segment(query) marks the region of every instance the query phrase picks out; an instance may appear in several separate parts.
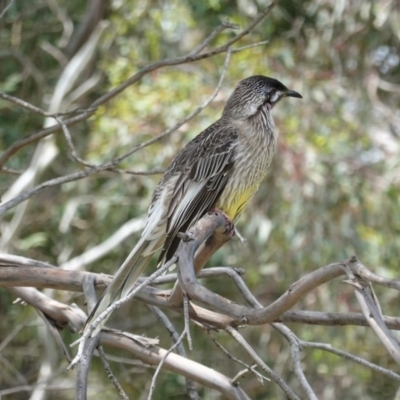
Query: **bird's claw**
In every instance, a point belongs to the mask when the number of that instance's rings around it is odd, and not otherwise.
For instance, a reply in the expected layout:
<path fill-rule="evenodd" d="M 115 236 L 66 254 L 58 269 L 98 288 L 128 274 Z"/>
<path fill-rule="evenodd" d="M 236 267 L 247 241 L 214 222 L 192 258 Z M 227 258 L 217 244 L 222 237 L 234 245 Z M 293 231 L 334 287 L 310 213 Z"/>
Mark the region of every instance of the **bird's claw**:
<path fill-rule="evenodd" d="M 183 242 L 188 242 L 192 240 L 194 240 L 193 234 L 192 236 L 190 233 L 182 232 L 178 232 L 177 235 Z"/>
<path fill-rule="evenodd" d="M 235 226 L 233 222 L 230 218 L 225 212 L 218 208 L 214 208 L 213 212 L 218 213 L 222 215 L 225 221 L 225 229 L 224 234 L 225 234 L 230 237 L 228 238 L 230 239 L 234 236 L 236 231 Z"/>

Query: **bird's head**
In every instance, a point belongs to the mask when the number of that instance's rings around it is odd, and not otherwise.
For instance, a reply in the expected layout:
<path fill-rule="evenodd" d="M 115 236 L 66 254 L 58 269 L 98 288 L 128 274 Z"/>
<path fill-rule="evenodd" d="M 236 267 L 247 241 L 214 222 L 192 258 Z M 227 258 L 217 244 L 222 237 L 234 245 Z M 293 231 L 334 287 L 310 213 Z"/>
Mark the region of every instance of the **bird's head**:
<path fill-rule="evenodd" d="M 282 83 L 275 79 L 260 75 L 255 75 L 242 80 L 237 86 L 227 102 L 223 112 L 224 117 L 232 118 L 238 120 L 244 120 L 254 116 L 261 112 L 269 112 L 278 102 L 282 97 L 290 97 L 303 98 L 298 92 L 288 89 Z"/>

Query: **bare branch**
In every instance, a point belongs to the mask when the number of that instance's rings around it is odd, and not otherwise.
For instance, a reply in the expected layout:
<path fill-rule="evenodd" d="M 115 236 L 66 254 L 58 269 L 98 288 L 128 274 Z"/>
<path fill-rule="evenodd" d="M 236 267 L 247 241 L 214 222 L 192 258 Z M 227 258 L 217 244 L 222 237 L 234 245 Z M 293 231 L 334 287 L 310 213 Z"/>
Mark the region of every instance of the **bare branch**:
<path fill-rule="evenodd" d="M 44 294 L 33 288 L 22 288 L 18 287 L 7 289 L 13 294 L 27 303 L 42 311 L 47 316 L 51 318 L 52 320 L 57 322 L 57 326 L 61 328 L 67 328 L 74 332 L 79 332 L 83 324 L 87 317 L 85 313 L 78 307 L 74 305 L 68 306 L 50 298 Z"/>
<path fill-rule="evenodd" d="M 162 67 L 169 66 L 173 66 L 186 63 L 190 63 L 217 55 L 218 54 L 225 53 L 230 47 L 252 31 L 271 11 L 275 4 L 273 1 L 268 7 L 259 14 L 257 16 L 244 30 L 223 45 L 207 52 L 191 56 L 190 54 L 173 59 L 167 59 L 158 61 L 145 67 L 139 71 L 122 84 L 99 98 L 94 102 L 92 106 L 96 107 L 108 101 L 123 91 L 128 87 L 140 80 L 146 74 Z"/>
<path fill-rule="evenodd" d="M 76 400 L 87 400 L 87 385 L 90 366 L 91 361 L 96 348 L 99 344 L 100 338 L 97 336 L 92 338 L 89 338 L 84 349 L 83 349 L 81 357 L 80 362 L 77 369 L 76 388 Z"/>
<path fill-rule="evenodd" d="M 97 349 L 100 356 L 103 366 L 106 371 L 107 375 L 117 390 L 120 396 L 123 400 L 129 400 L 129 398 L 118 381 L 113 372 L 107 360 L 106 355 L 101 345 Z"/>
<path fill-rule="evenodd" d="M 160 174 L 162 174 L 166 171 L 163 169 L 156 169 L 144 171 L 126 170 L 114 168 L 110 171 L 119 173 L 128 174 L 142 176 L 155 175 Z"/>
<path fill-rule="evenodd" d="M 230 61 L 231 51 L 229 47 L 226 52 L 225 62 L 221 73 L 219 81 L 216 87 L 211 95 L 205 102 L 186 117 L 178 122 L 173 127 L 169 128 L 155 137 L 144 142 L 117 158 L 113 160 L 113 165 L 117 165 L 126 158 L 130 156 L 136 152 L 152 144 L 170 134 L 178 129 L 196 116 L 208 106 L 212 102 L 219 92 L 228 67 Z"/>
<path fill-rule="evenodd" d="M 122 92 L 128 87 L 139 81 L 142 77 L 151 72 L 166 66 L 171 66 L 194 62 L 203 59 L 212 57 L 218 54 L 224 53 L 231 49 L 231 46 L 248 34 L 269 14 L 275 4 L 273 3 L 262 12 L 241 32 L 223 45 L 207 52 L 195 55 L 187 55 L 172 59 L 167 59 L 158 61 L 143 68 L 122 84 L 110 91 L 93 102 L 89 108 L 90 111 L 75 117 L 70 118 L 64 121 L 65 126 L 69 126 L 87 119 L 94 113 L 98 106 L 107 102 Z M 60 130 L 60 125 L 56 124 L 46 129 L 42 130 L 16 142 L 5 151 L 0 157 L 0 169 L 4 166 L 8 159 L 16 152 L 23 147 Z"/>
<path fill-rule="evenodd" d="M 354 356 L 354 355 L 344 351 L 333 347 L 329 344 L 303 341 L 300 341 L 301 346 L 305 348 L 319 349 L 322 350 L 327 351 L 331 353 L 352 361 L 356 363 L 372 370 L 372 371 L 380 373 L 398 381 L 400 381 L 400 375 L 392 371 L 385 368 L 379 366 L 364 359 L 360 357 Z"/>
<path fill-rule="evenodd" d="M 91 168 L 96 167 L 96 166 L 86 161 L 79 157 L 73 144 L 71 136 L 67 126 L 64 123 L 61 118 L 56 116 L 54 118 L 60 125 L 68 146 L 70 154 L 74 161 L 87 167 Z"/>
<path fill-rule="evenodd" d="M 2 98 L 13 103 L 23 107 L 29 110 L 46 117 L 50 117 L 53 116 L 49 113 L 23 100 L 16 97 L 10 95 L 1 91 L 0 92 L 0 98 Z"/>
<path fill-rule="evenodd" d="M 188 56 L 194 56 L 200 53 L 203 49 L 207 47 L 208 44 L 212 42 L 223 30 L 227 29 L 231 29 L 235 30 L 239 29 L 239 26 L 228 21 L 224 21 L 217 27 L 214 30 L 209 36 L 204 39 L 202 43 L 201 43 L 188 54 Z"/>
<path fill-rule="evenodd" d="M 302 369 L 300 359 L 300 351 L 299 340 L 294 334 L 291 330 L 284 325 L 280 323 L 273 323 L 272 326 L 277 330 L 284 335 L 284 336 L 288 341 L 290 345 L 292 356 L 292 362 L 294 371 L 302 387 L 306 394 L 308 399 L 316 400 L 317 398 L 306 378 Z M 236 272 L 229 274 L 234 280 L 238 288 L 250 305 L 261 310 L 262 306 L 248 288 L 239 274 L 235 271 Z"/>
<path fill-rule="evenodd" d="M 264 45 L 269 44 L 270 42 L 269 40 L 265 40 L 263 41 L 262 41 L 239 47 L 232 49 L 232 54 L 235 54 L 248 49 Z"/>
<path fill-rule="evenodd" d="M 237 330 L 231 327 L 227 327 L 226 330 L 244 349 L 250 356 L 259 367 L 270 376 L 273 381 L 279 386 L 288 397 L 290 399 L 296 400 L 300 400 L 298 396 L 291 390 L 284 380 L 264 363 L 264 362 L 240 334 Z"/>
<path fill-rule="evenodd" d="M 104 256 L 113 250 L 122 242 L 134 233 L 139 232 L 143 228 L 145 221 L 144 216 L 139 218 L 135 218 L 125 223 L 115 232 L 103 242 L 93 247 L 81 254 L 60 265 L 60 268 L 71 270 L 79 270 Z M 1 253 L 0 255 L 0 266 L 1 264 Z"/>
<path fill-rule="evenodd" d="M 353 271 L 353 266 L 358 268 L 356 257 L 352 257 L 345 265 L 345 270 L 350 280 L 348 282 L 356 289 L 355 293 L 363 313 L 371 327 L 396 363 L 400 365 L 400 346 L 396 339 L 393 336 L 390 331 L 384 323 L 380 309 L 380 306 L 373 292 L 371 284 L 366 282 Z"/>
<path fill-rule="evenodd" d="M 179 374 L 189 378 L 203 385 L 219 391 L 225 398 L 235 400 L 249 400 L 249 398 L 240 387 L 231 384 L 231 380 L 219 372 L 200 364 L 171 352 L 165 360 L 164 365 L 165 369 Z M 102 331 L 100 337 L 102 344 L 120 348 L 126 351 L 132 352 L 135 356 L 147 364 L 154 365 L 158 365 L 168 350 L 153 346 L 149 347 L 142 346 L 136 341 L 123 335 L 114 332 Z"/>
<path fill-rule="evenodd" d="M 274 323 L 273 326 L 276 329 L 287 339 L 290 345 L 291 350 L 291 354 L 293 369 L 299 381 L 302 388 L 307 396 L 307 399 L 314 400 L 318 400 L 317 396 L 312 389 L 304 374 L 304 372 L 301 366 L 300 355 L 301 348 L 300 346 L 300 342 L 296 335 L 287 327 L 283 324 L 279 323 Z"/>
<path fill-rule="evenodd" d="M 103 274 L 98 274 L 82 271 L 69 271 L 54 267 L 46 263 L 15 256 L 7 255 L 0 253 L 0 287 L 32 286 L 40 288 L 50 288 L 78 292 L 82 292 L 82 283 L 85 276 L 89 275 L 94 277 L 96 287 L 104 290 L 111 280 L 111 276 Z M 362 314 L 354 313 L 328 313 L 312 311 L 299 310 L 295 311 L 288 311 L 278 316 L 275 322 L 291 322 L 330 326 L 341 325 L 349 325 L 368 326 L 368 322 Z M 237 320 L 222 314 L 216 313 L 193 304 L 190 304 L 190 318 L 207 324 L 222 328 L 230 324 L 244 322 L 241 318 Z M 165 290 L 159 290 L 153 287 L 147 287 L 138 293 L 136 299 L 155 306 L 182 312 L 182 309 L 170 304 Z M 206 269 L 200 273 L 199 278 L 213 277 L 233 271 L 231 268 L 219 267 Z M 400 330 L 400 318 L 385 316 L 384 320 L 386 325 L 391 329 Z M 154 283 L 161 284 L 173 282 L 177 279 L 177 274 L 169 274 L 155 279 Z M 315 275 L 319 276 L 321 271 L 325 271 L 325 266 L 310 273 L 303 278 L 306 282 Z M 143 282 L 143 277 L 138 281 Z M 325 277 L 322 283 L 326 282 Z M 332 273 L 328 270 L 328 275 Z M 246 318 L 248 314 L 243 314 Z M 252 300 L 246 297 L 247 300 Z"/>
<path fill-rule="evenodd" d="M 194 262 L 193 261 L 194 255 L 202 243 L 216 231 L 226 232 L 225 225 L 225 220 L 222 215 L 216 212 L 207 214 L 187 232 L 195 239 L 187 242 L 181 241 L 177 253 L 178 257 L 179 275 L 179 280 L 182 287 L 187 293 L 191 299 L 199 301 L 229 316 L 233 319 L 228 325 L 239 325 L 246 323 L 253 325 L 263 324 L 272 322 L 282 314 L 291 308 L 307 293 L 322 284 L 330 280 L 343 274 L 342 264 L 338 263 L 332 264 L 318 269 L 307 275 L 291 285 L 289 289 L 278 299 L 270 305 L 261 309 L 255 309 L 242 306 L 229 301 L 221 296 L 212 292 L 199 284 L 196 278 Z"/>
<path fill-rule="evenodd" d="M 370 326 L 363 314 L 359 313 L 349 312 L 343 313 L 321 312 L 301 310 L 297 310 L 295 311 L 288 311 L 280 316 L 276 321 L 283 322 L 289 322 L 305 324 L 328 326 L 343 326 L 347 325 L 364 326 Z M 396 330 L 400 330 L 400 318 L 384 316 L 384 323 L 391 329 Z"/>
<path fill-rule="evenodd" d="M 89 272 L 69 271 L 54 267 L 44 267 L 12 266 L 8 266 L 6 267 L 0 267 L 0 286 L 12 288 L 15 287 L 28 287 L 47 288 L 72 291 L 75 292 L 81 292 L 83 279 L 87 275 L 93 275 L 95 279 L 96 287 L 104 289 L 110 282 L 112 277 L 104 274 L 93 274 Z"/>
<path fill-rule="evenodd" d="M 162 312 L 159 308 L 151 306 L 147 307 L 154 313 L 167 329 L 174 342 L 177 343 L 179 342 L 179 335 L 172 323 L 166 315 L 166 314 Z M 187 393 L 190 400 L 199 400 L 200 398 L 197 391 L 195 383 L 191 379 L 186 378 L 186 383 Z M 186 357 L 186 352 L 181 341 L 176 348 L 178 352 L 182 357 Z"/>
<path fill-rule="evenodd" d="M 76 356 L 67 369 L 75 368 L 73 367 L 78 364 L 83 353 L 87 340 L 91 337 L 92 333 L 96 332 L 97 328 L 101 323 L 104 320 L 116 309 L 122 305 L 128 302 L 143 288 L 150 284 L 152 280 L 164 273 L 167 270 L 176 262 L 177 258 L 175 256 L 156 271 L 149 277 L 144 281 L 131 290 L 127 296 L 112 304 L 104 311 L 89 325 L 79 341 L 80 342 L 78 352 Z"/>
<path fill-rule="evenodd" d="M 8 4 L 6 6 L 2 11 L 0 14 L 0 20 L 2 19 L 10 7 L 11 7 L 15 0 L 10 0 Z"/>
<path fill-rule="evenodd" d="M 379 276 L 371 271 L 367 268 L 356 258 L 351 264 L 351 268 L 354 273 L 358 275 L 365 280 L 374 283 L 378 284 L 382 286 L 400 291 L 400 281 Z"/>
<path fill-rule="evenodd" d="M 13 208 L 19 204 L 45 189 L 63 184 L 69 182 L 85 178 L 105 169 L 110 168 L 107 166 L 105 167 L 101 167 L 86 169 L 86 170 L 74 173 L 57 178 L 52 179 L 42 183 L 36 186 L 30 190 L 26 191 L 4 203 L 0 207 L 0 215 L 4 214 L 8 210 Z"/>
<path fill-rule="evenodd" d="M 255 369 L 257 365 L 249 365 L 244 362 L 231 354 L 227 349 L 212 336 L 210 329 L 207 328 L 200 324 L 197 324 L 206 332 L 209 337 L 213 342 L 228 358 L 237 363 L 245 367 L 244 371 L 251 372 L 258 378 L 256 379 L 262 383 L 263 383 L 264 379 L 266 381 L 270 381 L 270 379 L 261 374 Z M 239 374 L 231 381 L 235 382 L 238 381 L 243 374 L 239 376 Z"/>
<path fill-rule="evenodd" d="M 190 302 L 188 297 L 185 292 L 184 296 L 183 309 L 184 320 L 185 330 L 187 338 L 189 350 L 193 351 L 193 344 L 190 332 L 190 317 L 189 306 Z"/>
<path fill-rule="evenodd" d="M 170 347 L 166 353 L 163 356 L 159 364 L 156 369 L 151 382 L 150 391 L 148 396 L 148 400 L 152 400 L 153 393 L 155 389 L 156 381 L 157 378 L 161 369 L 169 354 L 182 343 L 183 340 L 187 333 L 185 328 L 180 336 L 174 345 Z"/>
<path fill-rule="evenodd" d="M 19 150 L 28 145 L 36 142 L 44 138 L 57 131 L 61 128 L 59 124 L 57 124 L 33 134 L 27 136 L 15 142 L 3 152 L 0 156 L 0 169 L 2 169 L 5 164 L 9 159 L 13 155 Z M 76 116 L 70 118 L 64 121 L 64 125 L 70 126 L 87 119 L 92 115 L 93 115 L 96 110 L 97 109 L 89 108 L 87 110 Z"/>
<path fill-rule="evenodd" d="M 16 175 L 20 175 L 24 172 L 23 171 L 10 168 L 6 168 L 4 167 L 0 170 L 0 173 L 2 173 Z"/>
<path fill-rule="evenodd" d="M 48 263 L 37 260 L 32 259 L 16 255 L 9 254 L 1 252 L 0 253 L 0 267 L 3 266 L 11 266 L 9 265 L 18 266 L 26 266 L 30 267 L 34 266 L 44 268 L 56 268 L 56 267 Z"/>
<path fill-rule="evenodd" d="M 164 365 L 165 369 L 177 373 L 203 385 L 219 391 L 228 399 L 242 400 L 249 399 L 242 389 L 231 384 L 230 379 L 214 370 L 171 352 L 165 360 Z M 86 315 L 77 307 L 69 307 L 44 295 L 35 289 L 27 288 L 15 288 L 10 290 L 17 296 L 20 297 L 29 304 L 39 309 L 54 320 L 58 326 L 63 326 L 67 325 L 73 327 L 77 330 L 81 328 L 86 320 Z M 158 365 L 167 351 L 154 345 L 150 346 L 132 338 L 132 335 L 127 335 L 123 333 L 108 330 L 100 332 L 100 340 L 101 344 L 119 348 L 133 353 L 134 356 L 147 364 L 154 365 Z M 31 386 L 31 388 L 22 390 L 32 390 Z"/>
<path fill-rule="evenodd" d="M 129 151 L 115 159 L 99 166 L 95 166 L 88 164 L 77 156 L 68 131 L 65 131 L 68 119 L 61 123 L 72 155 L 75 160 L 85 165 L 90 167 L 90 168 L 80 172 L 67 175 L 47 181 L 29 190 L 22 193 L 18 196 L 7 201 L 0 206 L 0 215 L 24 201 L 28 199 L 37 193 L 47 188 L 60 185 L 72 181 L 82 179 L 101 171 L 111 169 L 113 168 L 126 158 L 136 152 L 160 139 L 174 131 L 201 112 L 204 108 L 208 106 L 215 97 L 219 91 L 229 63 L 230 57 L 230 50 L 228 49 L 224 67 L 222 71 L 219 83 L 213 93 L 202 106 L 199 107 L 187 117 L 179 122 L 174 126 L 166 130 L 156 137 L 145 142 L 140 145 L 135 147 Z M 11 146 L 0 158 L 0 169 L 2 166 L 2 157 L 14 146 Z"/>

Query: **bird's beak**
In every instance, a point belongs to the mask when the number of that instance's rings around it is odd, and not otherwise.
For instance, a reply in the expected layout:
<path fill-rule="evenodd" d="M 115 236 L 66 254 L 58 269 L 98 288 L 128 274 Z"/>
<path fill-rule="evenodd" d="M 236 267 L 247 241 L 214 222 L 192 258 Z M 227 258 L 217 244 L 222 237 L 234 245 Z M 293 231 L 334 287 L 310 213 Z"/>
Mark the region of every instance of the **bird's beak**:
<path fill-rule="evenodd" d="M 293 90 L 288 90 L 285 92 L 285 96 L 288 97 L 302 98 L 301 94 L 300 94 L 297 92 Z"/>

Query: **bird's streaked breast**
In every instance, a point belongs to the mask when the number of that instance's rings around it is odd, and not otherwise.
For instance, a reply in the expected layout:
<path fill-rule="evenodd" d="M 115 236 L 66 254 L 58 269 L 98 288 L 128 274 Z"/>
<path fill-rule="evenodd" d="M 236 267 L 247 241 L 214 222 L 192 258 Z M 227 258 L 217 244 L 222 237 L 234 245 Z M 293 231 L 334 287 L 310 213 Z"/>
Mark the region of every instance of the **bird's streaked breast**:
<path fill-rule="evenodd" d="M 257 190 L 261 182 L 265 177 L 275 151 L 276 143 L 276 133 L 274 123 L 272 117 L 267 109 L 265 109 L 255 116 L 249 125 L 247 120 L 247 128 L 239 135 L 236 147 L 236 153 L 234 165 L 231 175 L 223 192 L 217 202 L 216 206 L 226 213 L 233 221 L 237 219 L 245 208 Z"/>

